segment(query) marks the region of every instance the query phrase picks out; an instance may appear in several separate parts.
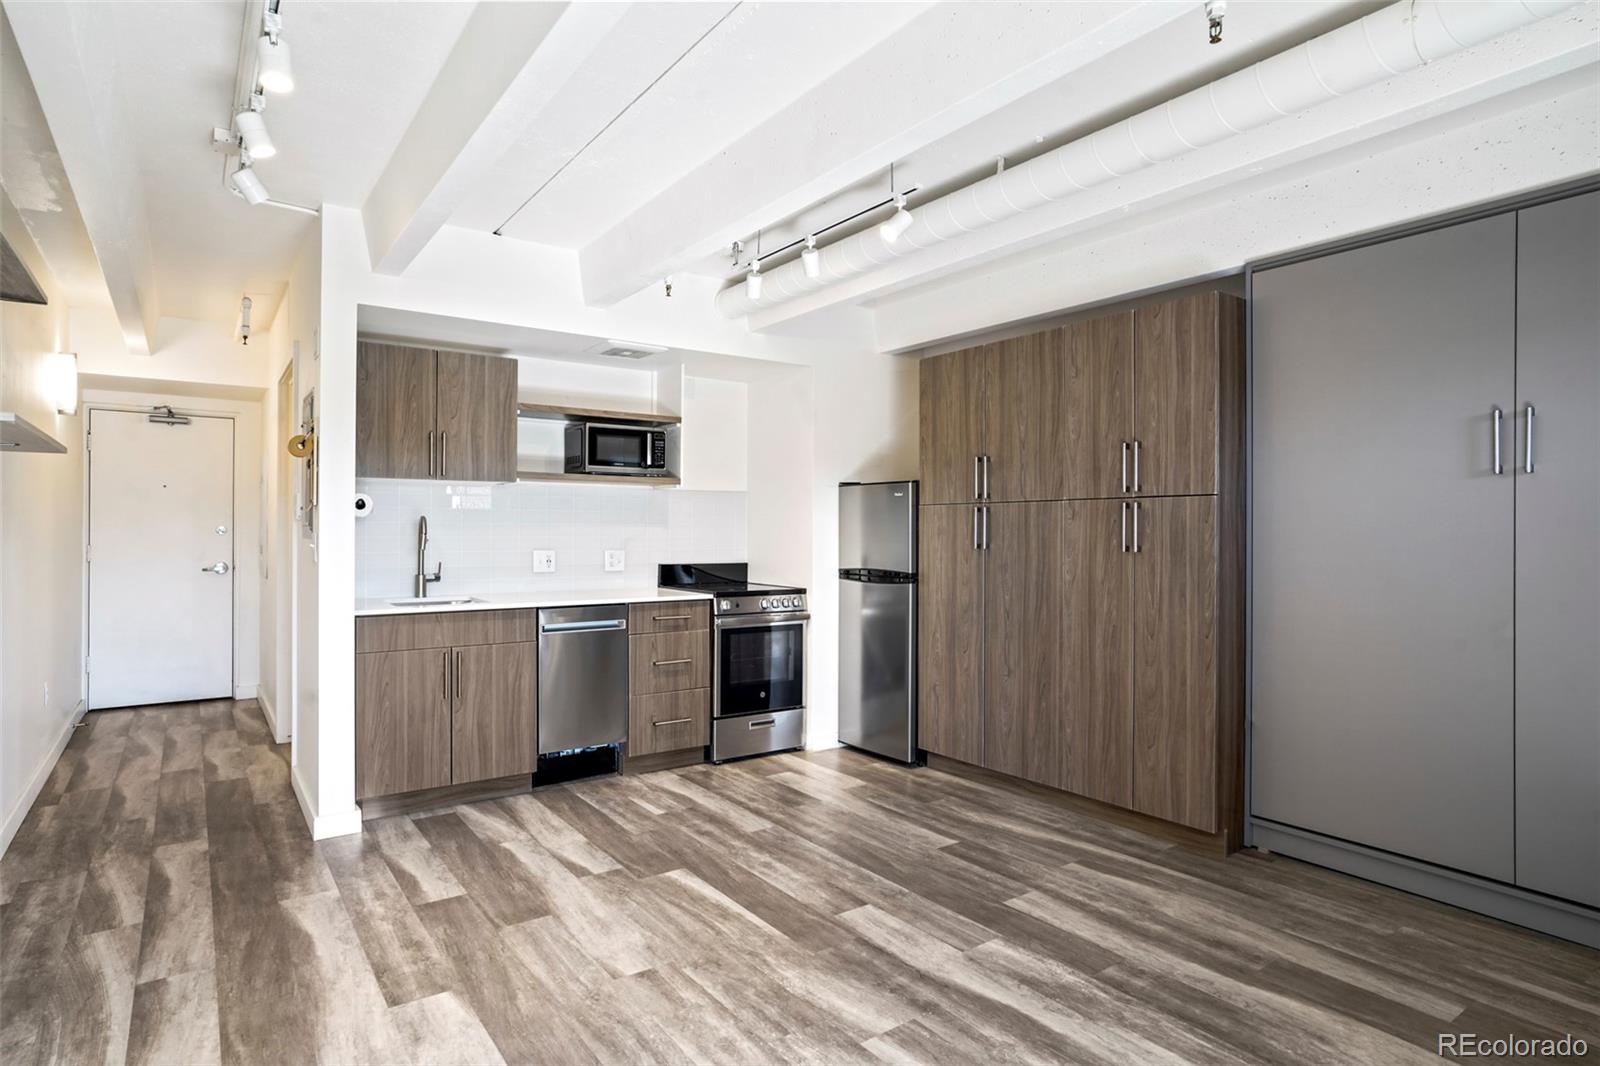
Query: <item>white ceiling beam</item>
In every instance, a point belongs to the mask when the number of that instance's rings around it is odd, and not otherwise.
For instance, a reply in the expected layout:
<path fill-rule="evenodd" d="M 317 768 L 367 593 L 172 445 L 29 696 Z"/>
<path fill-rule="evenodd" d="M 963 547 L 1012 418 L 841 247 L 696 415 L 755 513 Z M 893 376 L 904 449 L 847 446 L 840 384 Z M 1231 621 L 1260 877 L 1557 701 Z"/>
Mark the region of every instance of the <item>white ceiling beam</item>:
<path fill-rule="evenodd" d="M 888 165 L 1177 18 L 1195 17 L 1186 4 L 1131 2 L 1120 5 L 1047 4 L 1028 7 L 1006 5 L 1005 18 L 985 4 L 938 4 L 931 8 L 640 207 L 579 252 L 584 298 L 590 305 L 609 306 L 753 233 L 799 212 L 838 191 L 886 170 Z"/>
<path fill-rule="evenodd" d="M 633 5 L 573 3 L 478 3 L 439 75 L 362 208 L 373 270 L 393 275 L 404 271 L 529 124 L 535 121 Z"/>
<path fill-rule="evenodd" d="M 113 81 L 116 69 L 114 46 L 94 5 L 25 3 L 8 6 L 5 10 L 34 87 L 130 354 L 149 356 L 152 350 L 159 313 L 154 264 L 137 158 L 128 140 L 130 128 Z"/>

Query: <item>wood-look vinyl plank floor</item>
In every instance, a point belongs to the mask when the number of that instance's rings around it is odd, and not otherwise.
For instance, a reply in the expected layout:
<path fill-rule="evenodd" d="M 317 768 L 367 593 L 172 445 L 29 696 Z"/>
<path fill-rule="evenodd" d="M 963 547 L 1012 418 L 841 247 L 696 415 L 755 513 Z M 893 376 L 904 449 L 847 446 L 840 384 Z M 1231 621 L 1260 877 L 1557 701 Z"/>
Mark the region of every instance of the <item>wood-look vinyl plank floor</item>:
<path fill-rule="evenodd" d="M 218 701 L 94 713 L 72 739 L 0 864 L 0 1062 L 30 1063 L 260 1063 L 819 1064 L 1424 1062 L 1435 1059 L 1439 1032 L 1583 1037 L 1600 1058 L 1600 953 L 1298 862 L 1246 853 L 1226 859 L 1000 781 L 899 767 L 841 749 L 563 784 L 524 795 L 370 822 L 362 836 L 312 843 L 290 786 L 287 748 L 276 746 L 254 701 Z"/>

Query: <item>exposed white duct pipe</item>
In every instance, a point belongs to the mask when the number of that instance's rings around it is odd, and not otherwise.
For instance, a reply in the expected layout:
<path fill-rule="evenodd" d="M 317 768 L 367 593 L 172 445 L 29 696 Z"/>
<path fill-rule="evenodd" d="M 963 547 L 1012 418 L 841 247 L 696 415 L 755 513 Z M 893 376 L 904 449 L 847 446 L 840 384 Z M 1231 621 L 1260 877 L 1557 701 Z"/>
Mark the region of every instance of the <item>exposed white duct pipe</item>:
<path fill-rule="evenodd" d="M 815 278 L 796 260 L 764 272 L 760 299 L 751 299 L 745 286 L 737 283 L 716 295 L 717 309 L 730 319 L 787 301 L 1052 202 L 1367 87 L 1575 6 L 1580 0 L 1403 0 L 1368 16 L 1040 156 L 928 203 L 914 205 L 914 222 L 890 245 L 874 227 L 819 249 Z"/>

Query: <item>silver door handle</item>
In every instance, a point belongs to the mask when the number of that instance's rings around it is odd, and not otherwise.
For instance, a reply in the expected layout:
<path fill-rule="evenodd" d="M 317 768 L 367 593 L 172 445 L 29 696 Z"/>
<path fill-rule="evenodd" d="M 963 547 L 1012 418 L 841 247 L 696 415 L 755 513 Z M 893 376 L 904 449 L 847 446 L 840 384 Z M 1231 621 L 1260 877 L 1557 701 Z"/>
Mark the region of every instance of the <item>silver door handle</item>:
<path fill-rule="evenodd" d="M 990 478 L 991 464 L 991 457 L 985 454 L 982 458 L 982 498 L 986 500 L 991 498 Z"/>
<path fill-rule="evenodd" d="M 1141 506 L 1137 500 L 1132 503 L 1132 514 L 1133 518 L 1132 529 L 1132 551 L 1138 554 L 1141 550 L 1139 530 L 1139 522 Z"/>
<path fill-rule="evenodd" d="M 748 727 L 749 730 L 753 730 L 767 728 L 773 728 L 775 725 L 775 719 L 769 719 L 756 722 L 751 722 Z"/>
<path fill-rule="evenodd" d="M 694 660 L 691 658 L 682 658 L 678 659 L 653 661 L 653 665 L 658 667 L 663 666 L 676 665 L 692 663 Z"/>
<path fill-rule="evenodd" d="M 986 506 L 981 508 L 982 516 L 982 550 L 987 551 L 990 547 L 989 524 L 989 514 L 990 508 Z"/>
<path fill-rule="evenodd" d="M 428 473 L 429 477 L 434 476 L 436 470 L 435 455 L 435 431 L 431 430 L 428 433 Z"/>
<path fill-rule="evenodd" d="M 1140 471 L 1141 444 L 1139 440 L 1133 440 L 1132 445 L 1133 467 L 1132 482 L 1133 492 L 1142 492 L 1142 487 Z"/>
<path fill-rule="evenodd" d="M 977 500 L 982 498 L 982 457 L 978 455 L 973 455 L 973 499 Z"/>
<path fill-rule="evenodd" d="M 202 572 L 208 572 L 220 575 L 226 575 L 230 570 L 230 565 L 225 562 L 218 562 L 209 566 L 204 566 L 200 568 Z"/>
<path fill-rule="evenodd" d="M 972 544 L 973 550 L 981 550 L 979 526 L 981 507 L 974 507 L 972 514 Z"/>
<path fill-rule="evenodd" d="M 460 651 L 456 651 L 453 671 L 454 689 L 455 696 L 459 701 L 461 694 L 462 661 Z"/>
<path fill-rule="evenodd" d="M 693 717 L 683 717 L 675 719 L 662 721 L 657 721 L 652 723 L 652 727 L 663 727 L 687 723 L 693 721 Z"/>
<path fill-rule="evenodd" d="M 447 453 L 447 431 L 439 431 L 440 444 L 439 451 L 439 463 L 438 476 L 442 477 L 446 477 Z"/>
<path fill-rule="evenodd" d="M 653 615 L 652 618 L 657 621 L 668 620 L 689 620 L 693 616 L 689 614 L 679 614 L 675 615 Z"/>
<path fill-rule="evenodd" d="M 1124 554 L 1129 552 L 1128 531 L 1129 533 L 1129 503 L 1124 501 L 1121 506 L 1121 550 Z"/>
<path fill-rule="evenodd" d="M 1128 440 L 1122 440 L 1121 445 L 1121 491 L 1125 493 L 1129 492 L 1129 458 L 1130 446 Z"/>
<path fill-rule="evenodd" d="M 1535 417 L 1536 413 L 1534 405 L 1529 403 L 1526 408 L 1525 472 L 1531 474 L 1535 472 L 1534 447 L 1535 441 Z"/>
<path fill-rule="evenodd" d="M 1499 406 L 1494 406 L 1493 411 L 1493 474 L 1500 475 L 1504 473 L 1504 469 L 1502 457 L 1502 434 L 1503 412 Z"/>
<path fill-rule="evenodd" d="M 442 693 L 442 699 L 448 703 L 450 694 L 450 668 L 451 652 L 447 650 L 443 654 L 443 662 L 441 675 L 443 684 Z"/>

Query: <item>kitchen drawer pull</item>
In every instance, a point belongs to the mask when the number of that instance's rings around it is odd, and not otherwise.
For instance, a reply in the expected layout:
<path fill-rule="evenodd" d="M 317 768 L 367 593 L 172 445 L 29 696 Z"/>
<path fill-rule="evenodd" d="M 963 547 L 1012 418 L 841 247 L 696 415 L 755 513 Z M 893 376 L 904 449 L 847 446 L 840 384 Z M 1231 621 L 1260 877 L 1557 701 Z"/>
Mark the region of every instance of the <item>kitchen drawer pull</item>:
<path fill-rule="evenodd" d="M 664 666 L 687 664 L 694 662 L 693 658 L 679 658 L 681 659 L 661 660 L 653 661 L 653 665 L 658 667 Z"/>
<path fill-rule="evenodd" d="M 751 722 L 748 727 L 749 730 L 771 728 L 775 727 L 775 719 L 768 719 L 766 720 Z"/>
<path fill-rule="evenodd" d="M 652 618 L 656 621 L 679 620 L 690 620 L 693 616 L 690 614 L 677 614 L 673 615 L 653 615 Z"/>
<path fill-rule="evenodd" d="M 662 727 L 693 722 L 693 717 L 683 717 L 670 720 L 652 722 L 652 727 Z"/>

